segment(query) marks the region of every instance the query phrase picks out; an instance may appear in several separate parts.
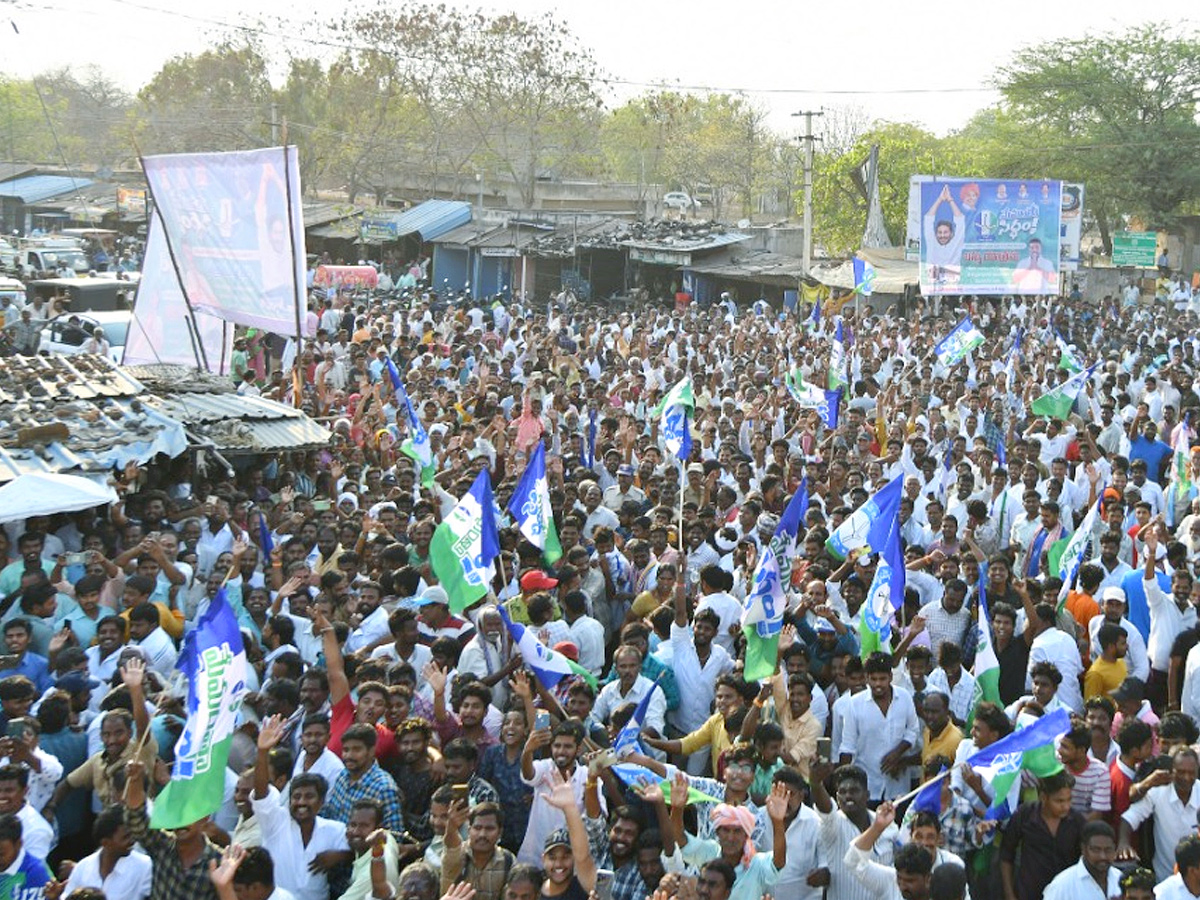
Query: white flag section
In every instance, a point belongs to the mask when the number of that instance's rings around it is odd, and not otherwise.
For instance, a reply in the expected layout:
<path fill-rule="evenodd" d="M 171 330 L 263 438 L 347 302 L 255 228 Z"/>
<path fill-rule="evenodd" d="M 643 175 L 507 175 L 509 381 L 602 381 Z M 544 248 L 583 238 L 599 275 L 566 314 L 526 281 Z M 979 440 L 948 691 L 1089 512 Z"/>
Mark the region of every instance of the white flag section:
<path fill-rule="evenodd" d="M 152 156 L 143 159 L 144 170 L 188 299 L 195 312 L 206 312 L 235 323 L 293 336 L 306 324 L 305 301 L 305 248 L 300 199 L 301 193 L 296 147 L 241 152 Z"/>
<path fill-rule="evenodd" d="M 223 375 L 229 373 L 234 329 L 232 325 L 210 315 L 197 315 L 192 322 L 163 234 L 161 222 L 156 214 L 151 214 L 142 275 L 137 292 L 132 321 L 128 330 L 122 363 L 128 365 L 175 364 L 205 368 L 210 372 Z"/>

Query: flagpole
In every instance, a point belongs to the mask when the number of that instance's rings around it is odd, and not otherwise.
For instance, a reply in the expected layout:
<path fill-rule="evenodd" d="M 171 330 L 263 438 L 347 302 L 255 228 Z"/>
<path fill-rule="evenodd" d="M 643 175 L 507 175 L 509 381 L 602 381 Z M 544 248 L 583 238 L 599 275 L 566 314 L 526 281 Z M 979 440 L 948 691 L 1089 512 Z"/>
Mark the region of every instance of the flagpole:
<path fill-rule="evenodd" d="M 679 463 L 680 467 L 680 485 L 678 501 L 678 542 L 680 555 L 684 552 L 683 510 L 684 508 L 684 490 L 686 483 L 686 460 L 680 459 Z M 677 576 L 682 579 L 684 573 L 680 572 Z"/>
<path fill-rule="evenodd" d="M 897 807 L 906 802 L 914 798 L 927 787 L 940 781 L 949 775 L 956 769 L 960 767 L 961 763 L 943 770 L 937 775 L 920 785 L 911 791 L 892 801 L 893 805 Z"/>

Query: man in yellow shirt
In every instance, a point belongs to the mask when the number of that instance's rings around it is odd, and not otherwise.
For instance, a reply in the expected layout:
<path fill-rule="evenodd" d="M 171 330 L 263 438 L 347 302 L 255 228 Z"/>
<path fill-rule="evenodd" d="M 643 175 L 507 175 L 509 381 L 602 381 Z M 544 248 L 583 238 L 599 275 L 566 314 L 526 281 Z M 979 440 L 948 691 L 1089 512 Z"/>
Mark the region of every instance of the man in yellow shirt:
<path fill-rule="evenodd" d="M 1096 696 L 1107 696 L 1122 684 L 1127 675 L 1127 666 L 1124 658 L 1127 652 L 1127 632 L 1123 626 L 1105 622 L 1098 631 L 1097 640 L 1101 647 L 1101 653 L 1088 669 L 1084 677 L 1084 699 Z"/>
<path fill-rule="evenodd" d="M 921 762 L 924 767 L 935 757 L 942 756 L 954 760 L 958 746 L 963 739 L 962 731 L 951 721 L 949 699 L 947 695 L 938 691 L 929 691 L 924 696 L 922 703 L 922 711 L 926 724 L 922 736 Z"/>

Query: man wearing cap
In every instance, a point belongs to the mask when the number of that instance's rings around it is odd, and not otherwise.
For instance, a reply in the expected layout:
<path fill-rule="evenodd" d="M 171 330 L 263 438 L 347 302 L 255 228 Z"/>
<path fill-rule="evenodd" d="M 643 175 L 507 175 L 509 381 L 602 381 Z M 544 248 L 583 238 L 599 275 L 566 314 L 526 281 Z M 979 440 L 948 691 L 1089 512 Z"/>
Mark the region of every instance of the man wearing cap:
<path fill-rule="evenodd" d="M 1101 592 L 1101 614 L 1092 618 L 1088 625 L 1091 657 L 1098 658 L 1102 652 L 1098 637 L 1099 631 L 1102 625 L 1109 624 L 1123 628 L 1127 636 L 1127 651 L 1124 661 L 1130 677 L 1143 682 L 1149 678 L 1150 666 L 1145 642 L 1140 633 L 1125 616 L 1125 593 L 1120 587 L 1113 586 L 1104 588 Z"/>
<path fill-rule="evenodd" d="M 474 628 L 469 622 L 450 613 L 448 595 L 442 587 L 435 585 L 427 588 L 413 603 L 419 608 L 418 623 L 421 643 L 430 645 L 440 637 L 448 637 L 459 642 L 460 646 L 465 645 L 474 633 Z"/>
<path fill-rule="evenodd" d="M 603 492 L 603 505 L 608 509 L 614 512 L 618 512 L 626 501 L 635 501 L 640 506 L 645 503 L 646 497 L 644 492 L 634 484 L 635 470 L 631 464 L 623 463 L 618 466 L 616 484 L 610 486 Z"/>
<path fill-rule="evenodd" d="M 528 608 L 528 600 L 534 595 L 541 592 L 553 592 L 559 584 L 558 580 L 550 576 L 544 571 L 540 569 L 533 569 L 522 574 L 519 582 L 522 594 L 509 600 L 505 604 L 505 608 L 511 620 L 515 623 L 528 626 L 533 624 L 530 618 Z M 554 612 L 553 618 L 558 619 L 560 615 L 556 602 L 553 606 Z"/>

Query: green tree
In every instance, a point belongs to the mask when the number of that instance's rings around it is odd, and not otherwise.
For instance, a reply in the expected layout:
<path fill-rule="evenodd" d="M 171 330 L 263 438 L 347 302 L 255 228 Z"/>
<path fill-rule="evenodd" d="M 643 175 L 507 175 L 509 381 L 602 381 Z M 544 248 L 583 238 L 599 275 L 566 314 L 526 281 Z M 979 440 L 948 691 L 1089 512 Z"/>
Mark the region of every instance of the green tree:
<path fill-rule="evenodd" d="M 1036 130 L 1025 142 L 1057 177 L 1086 183 L 1088 207 L 1096 214 L 1109 251 L 1110 217 L 1119 214 L 1140 216 L 1152 227 L 1170 226 L 1177 216 L 1200 198 L 1200 126 L 1196 119 L 1200 85 L 1200 35 L 1164 24 L 1149 24 L 1114 33 L 1051 41 L 1023 50 L 999 76 L 999 86 L 1016 122 Z"/>
<path fill-rule="evenodd" d="M 52 136 L 46 125 L 46 119 L 34 85 L 31 81 L 12 79 L 0 75 L 0 144 L 4 158 L 12 161 L 31 162 L 43 162 L 56 159 L 57 154 Z M 62 105 L 53 103 L 52 99 L 46 102 L 52 118 L 62 113 Z"/>
<path fill-rule="evenodd" d="M 878 183 L 885 225 L 893 244 L 902 244 L 905 235 L 910 178 L 916 174 L 978 175 L 970 144 L 952 138 L 941 138 L 913 123 L 876 122 L 843 150 L 823 151 L 814 162 L 814 241 L 832 255 L 850 254 L 859 247 L 866 221 L 867 203 L 855 182 L 854 175 L 866 160 L 873 145 L 880 146 Z"/>
<path fill-rule="evenodd" d="M 188 152 L 249 149 L 266 146 L 270 139 L 269 115 L 273 92 L 268 75 L 268 60 L 261 48 L 251 39 L 238 41 L 225 41 L 197 55 L 187 54 L 170 59 L 139 92 L 133 113 L 135 134 L 139 149 L 144 153 Z"/>

